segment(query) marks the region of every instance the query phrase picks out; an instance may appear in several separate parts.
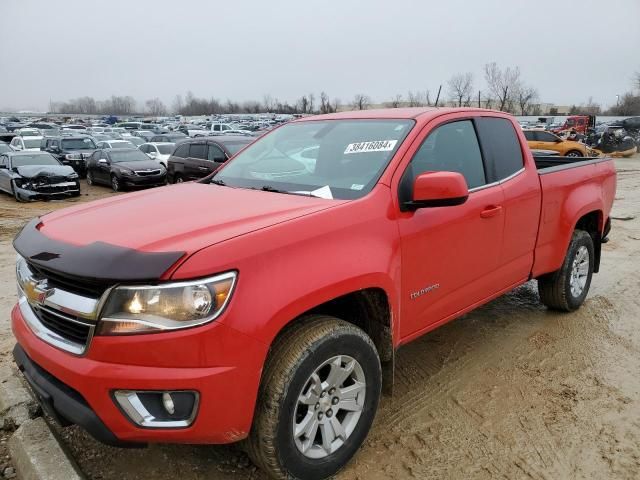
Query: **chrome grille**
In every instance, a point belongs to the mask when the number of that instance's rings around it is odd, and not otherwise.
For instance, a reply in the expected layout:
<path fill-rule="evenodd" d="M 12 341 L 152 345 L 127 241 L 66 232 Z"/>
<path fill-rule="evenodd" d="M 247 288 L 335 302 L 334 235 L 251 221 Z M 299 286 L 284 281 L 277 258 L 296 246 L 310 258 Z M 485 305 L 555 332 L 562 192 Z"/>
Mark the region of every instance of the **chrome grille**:
<path fill-rule="evenodd" d="M 135 173 L 139 176 L 149 176 L 158 175 L 162 172 L 161 171 L 160 169 L 155 169 L 153 170 L 136 170 Z"/>
<path fill-rule="evenodd" d="M 86 351 L 94 332 L 101 302 L 101 296 L 89 296 L 62 289 L 56 279 L 50 280 L 39 272 L 31 269 L 25 260 L 20 257 L 16 266 L 16 274 L 18 282 L 19 308 L 26 323 L 38 338 L 58 348 L 77 355 L 81 355 Z"/>
<path fill-rule="evenodd" d="M 76 317 L 69 316 L 54 309 L 42 306 L 34 306 L 32 308 L 35 314 L 45 327 L 70 341 L 83 345 L 88 342 L 91 331 L 94 324 L 81 320 Z"/>

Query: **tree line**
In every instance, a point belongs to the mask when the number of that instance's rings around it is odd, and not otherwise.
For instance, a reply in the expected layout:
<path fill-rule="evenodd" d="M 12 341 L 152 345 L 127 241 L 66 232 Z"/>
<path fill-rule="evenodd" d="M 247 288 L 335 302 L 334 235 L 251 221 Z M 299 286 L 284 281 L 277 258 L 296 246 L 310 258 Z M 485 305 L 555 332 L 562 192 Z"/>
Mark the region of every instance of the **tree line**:
<path fill-rule="evenodd" d="M 284 114 L 314 114 L 332 113 L 341 109 L 342 104 L 339 98 L 332 98 L 324 91 L 317 97 L 312 93 L 303 95 L 293 102 L 281 101 L 269 95 L 263 96 L 262 100 L 252 100 L 240 102 L 230 100 L 222 101 L 216 98 L 199 98 L 190 91 L 183 95 L 176 95 L 169 108 L 157 97 L 139 103 L 131 96 L 113 96 L 101 102 L 87 96 L 61 102 L 51 102 L 50 113 L 131 115 L 144 114 L 155 116 L 164 116 L 170 113 L 188 116 L 219 114 L 253 114 L 265 112 Z M 474 75 L 470 72 L 455 74 L 446 81 L 444 93 L 441 84 L 437 91 L 426 90 L 410 91 L 404 96 L 398 93 L 382 104 L 389 108 L 431 106 L 475 106 L 503 111 L 518 115 L 558 114 L 552 107 L 548 112 L 543 111 L 540 103 L 538 90 L 524 81 L 518 67 L 501 67 L 495 62 L 485 64 L 483 71 L 484 84 L 480 88 L 476 88 Z M 571 106 L 570 114 L 640 115 L 640 72 L 634 79 L 634 86 L 639 92 L 630 91 L 622 95 L 615 106 L 605 110 L 591 98 L 585 103 Z M 363 110 L 370 108 L 373 104 L 371 97 L 363 93 L 358 93 L 344 106 L 348 109 Z"/>

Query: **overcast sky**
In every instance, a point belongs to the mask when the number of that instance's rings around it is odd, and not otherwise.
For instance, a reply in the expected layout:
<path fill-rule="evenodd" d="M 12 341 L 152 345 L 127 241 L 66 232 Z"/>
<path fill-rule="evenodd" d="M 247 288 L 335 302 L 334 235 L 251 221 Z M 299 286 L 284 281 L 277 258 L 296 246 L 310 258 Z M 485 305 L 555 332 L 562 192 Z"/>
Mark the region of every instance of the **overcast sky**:
<path fill-rule="evenodd" d="M 605 106 L 615 103 L 615 96 L 631 89 L 634 71 L 640 71 L 640 0 L 481 0 L 412 0 L 235 0 L 121 0 L 97 1 L 0 0 L 0 59 L 0 108 L 46 110 L 50 100 L 59 101 L 86 95 L 101 99 L 114 95 L 130 95 L 140 101 L 158 96 L 169 106 L 176 94 L 191 91 L 197 96 L 238 100 L 261 99 L 265 94 L 291 102 L 304 93 L 324 91 L 348 104 L 356 93 L 365 93 L 378 103 L 409 90 L 437 90 L 452 74 L 469 71 L 475 74 L 475 89 L 484 88 L 483 65 L 494 60 L 501 66 L 520 66 L 523 81 L 537 88 L 542 101 L 563 104 L 585 103 L 590 96 Z"/>

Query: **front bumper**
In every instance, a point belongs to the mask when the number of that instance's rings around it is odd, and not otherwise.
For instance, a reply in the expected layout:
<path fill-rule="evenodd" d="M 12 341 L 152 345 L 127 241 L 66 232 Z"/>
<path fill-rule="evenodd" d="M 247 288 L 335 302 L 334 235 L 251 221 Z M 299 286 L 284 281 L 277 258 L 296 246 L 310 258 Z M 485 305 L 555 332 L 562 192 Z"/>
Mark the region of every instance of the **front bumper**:
<path fill-rule="evenodd" d="M 46 200 L 76 196 L 80 195 L 80 186 L 78 181 L 69 181 L 62 184 L 51 185 L 40 188 L 34 190 L 15 187 L 15 192 L 18 199 L 23 201 Z"/>
<path fill-rule="evenodd" d="M 78 174 L 83 177 L 86 173 L 87 169 L 86 160 L 84 159 L 75 159 L 71 160 L 64 158 L 59 158 L 63 165 L 71 166 L 74 170 Z"/>
<path fill-rule="evenodd" d="M 161 175 L 145 176 L 123 176 L 122 180 L 125 186 L 130 187 L 142 187 L 163 185 L 167 183 L 167 178 L 166 173 Z"/>
<path fill-rule="evenodd" d="M 62 425 L 78 424 L 85 428 L 94 438 L 106 444 L 114 446 L 128 446 L 128 444 L 119 441 L 100 419 L 87 403 L 83 396 L 47 372 L 31 360 L 18 343 L 13 350 L 14 360 L 36 396 L 44 411 Z"/>
<path fill-rule="evenodd" d="M 236 442 L 247 436 L 251 426 L 262 366 L 268 347 L 218 322 L 200 327 L 169 333 L 115 337 L 95 337 L 86 356 L 76 356 L 58 349 L 35 336 L 22 318 L 21 311 L 17 307 L 12 310 L 12 330 L 18 342 L 16 361 L 41 400 L 44 409 L 53 413 L 54 417 L 80 425 L 99 440 L 114 445 L 137 443 L 184 443 L 219 444 Z M 138 426 L 126 416 L 113 400 L 114 390 L 191 390 L 199 393 L 200 399 L 197 415 L 192 424 L 184 428 L 147 428 Z"/>

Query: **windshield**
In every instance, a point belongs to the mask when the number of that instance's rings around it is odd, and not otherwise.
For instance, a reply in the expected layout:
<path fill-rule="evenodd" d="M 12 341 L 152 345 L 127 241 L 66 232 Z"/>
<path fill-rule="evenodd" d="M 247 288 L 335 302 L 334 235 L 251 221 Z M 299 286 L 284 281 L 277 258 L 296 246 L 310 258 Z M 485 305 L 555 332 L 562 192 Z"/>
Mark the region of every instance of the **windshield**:
<path fill-rule="evenodd" d="M 25 147 L 23 148 L 39 148 L 41 144 L 41 138 L 34 139 L 30 138 L 26 137 L 28 138 L 23 138 L 23 140 Z"/>
<path fill-rule="evenodd" d="M 84 138 L 64 139 L 62 141 L 62 150 L 76 150 L 95 149 L 96 147 L 95 143 L 94 143 L 93 139 L 86 137 L 88 138 Z"/>
<path fill-rule="evenodd" d="M 231 155 L 234 155 L 240 150 L 250 143 L 251 142 L 225 142 L 224 145 Z"/>
<path fill-rule="evenodd" d="M 147 161 L 150 159 L 146 155 L 139 150 L 135 149 L 130 150 L 116 151 L 111 150 L 110 154 L 111 160 L 115 163 L 127 162 L 140 161 Z"/>
<path fill-rule="evenodd" d="M 33 155 L 18 155 L 12 157 L 12 166 L 16 167 L 32 165 L 61 165 L 52 155 L 48 154 L 35 154 Z"/>
<path fill-rule="evenodd" d="M 156 147 L 160 154 L 167 155 L 171 154 L 173 152 L 175 145 L 171 143 L 169 144 L 170 143 L 166 144 L 158 145 Z"/>
<path fill-rule="evenodd" d="M 287 192 L 318 196 L 324 198 L 355 199 L 365 195 L 372 189 L 394 154 L 415 123 L 411 120 L 330 120 L 288 124 L 261 138 L 241 152 L 215 175 L 214 179 L 230 186 L 263 189 L 275 189 Z"/>

